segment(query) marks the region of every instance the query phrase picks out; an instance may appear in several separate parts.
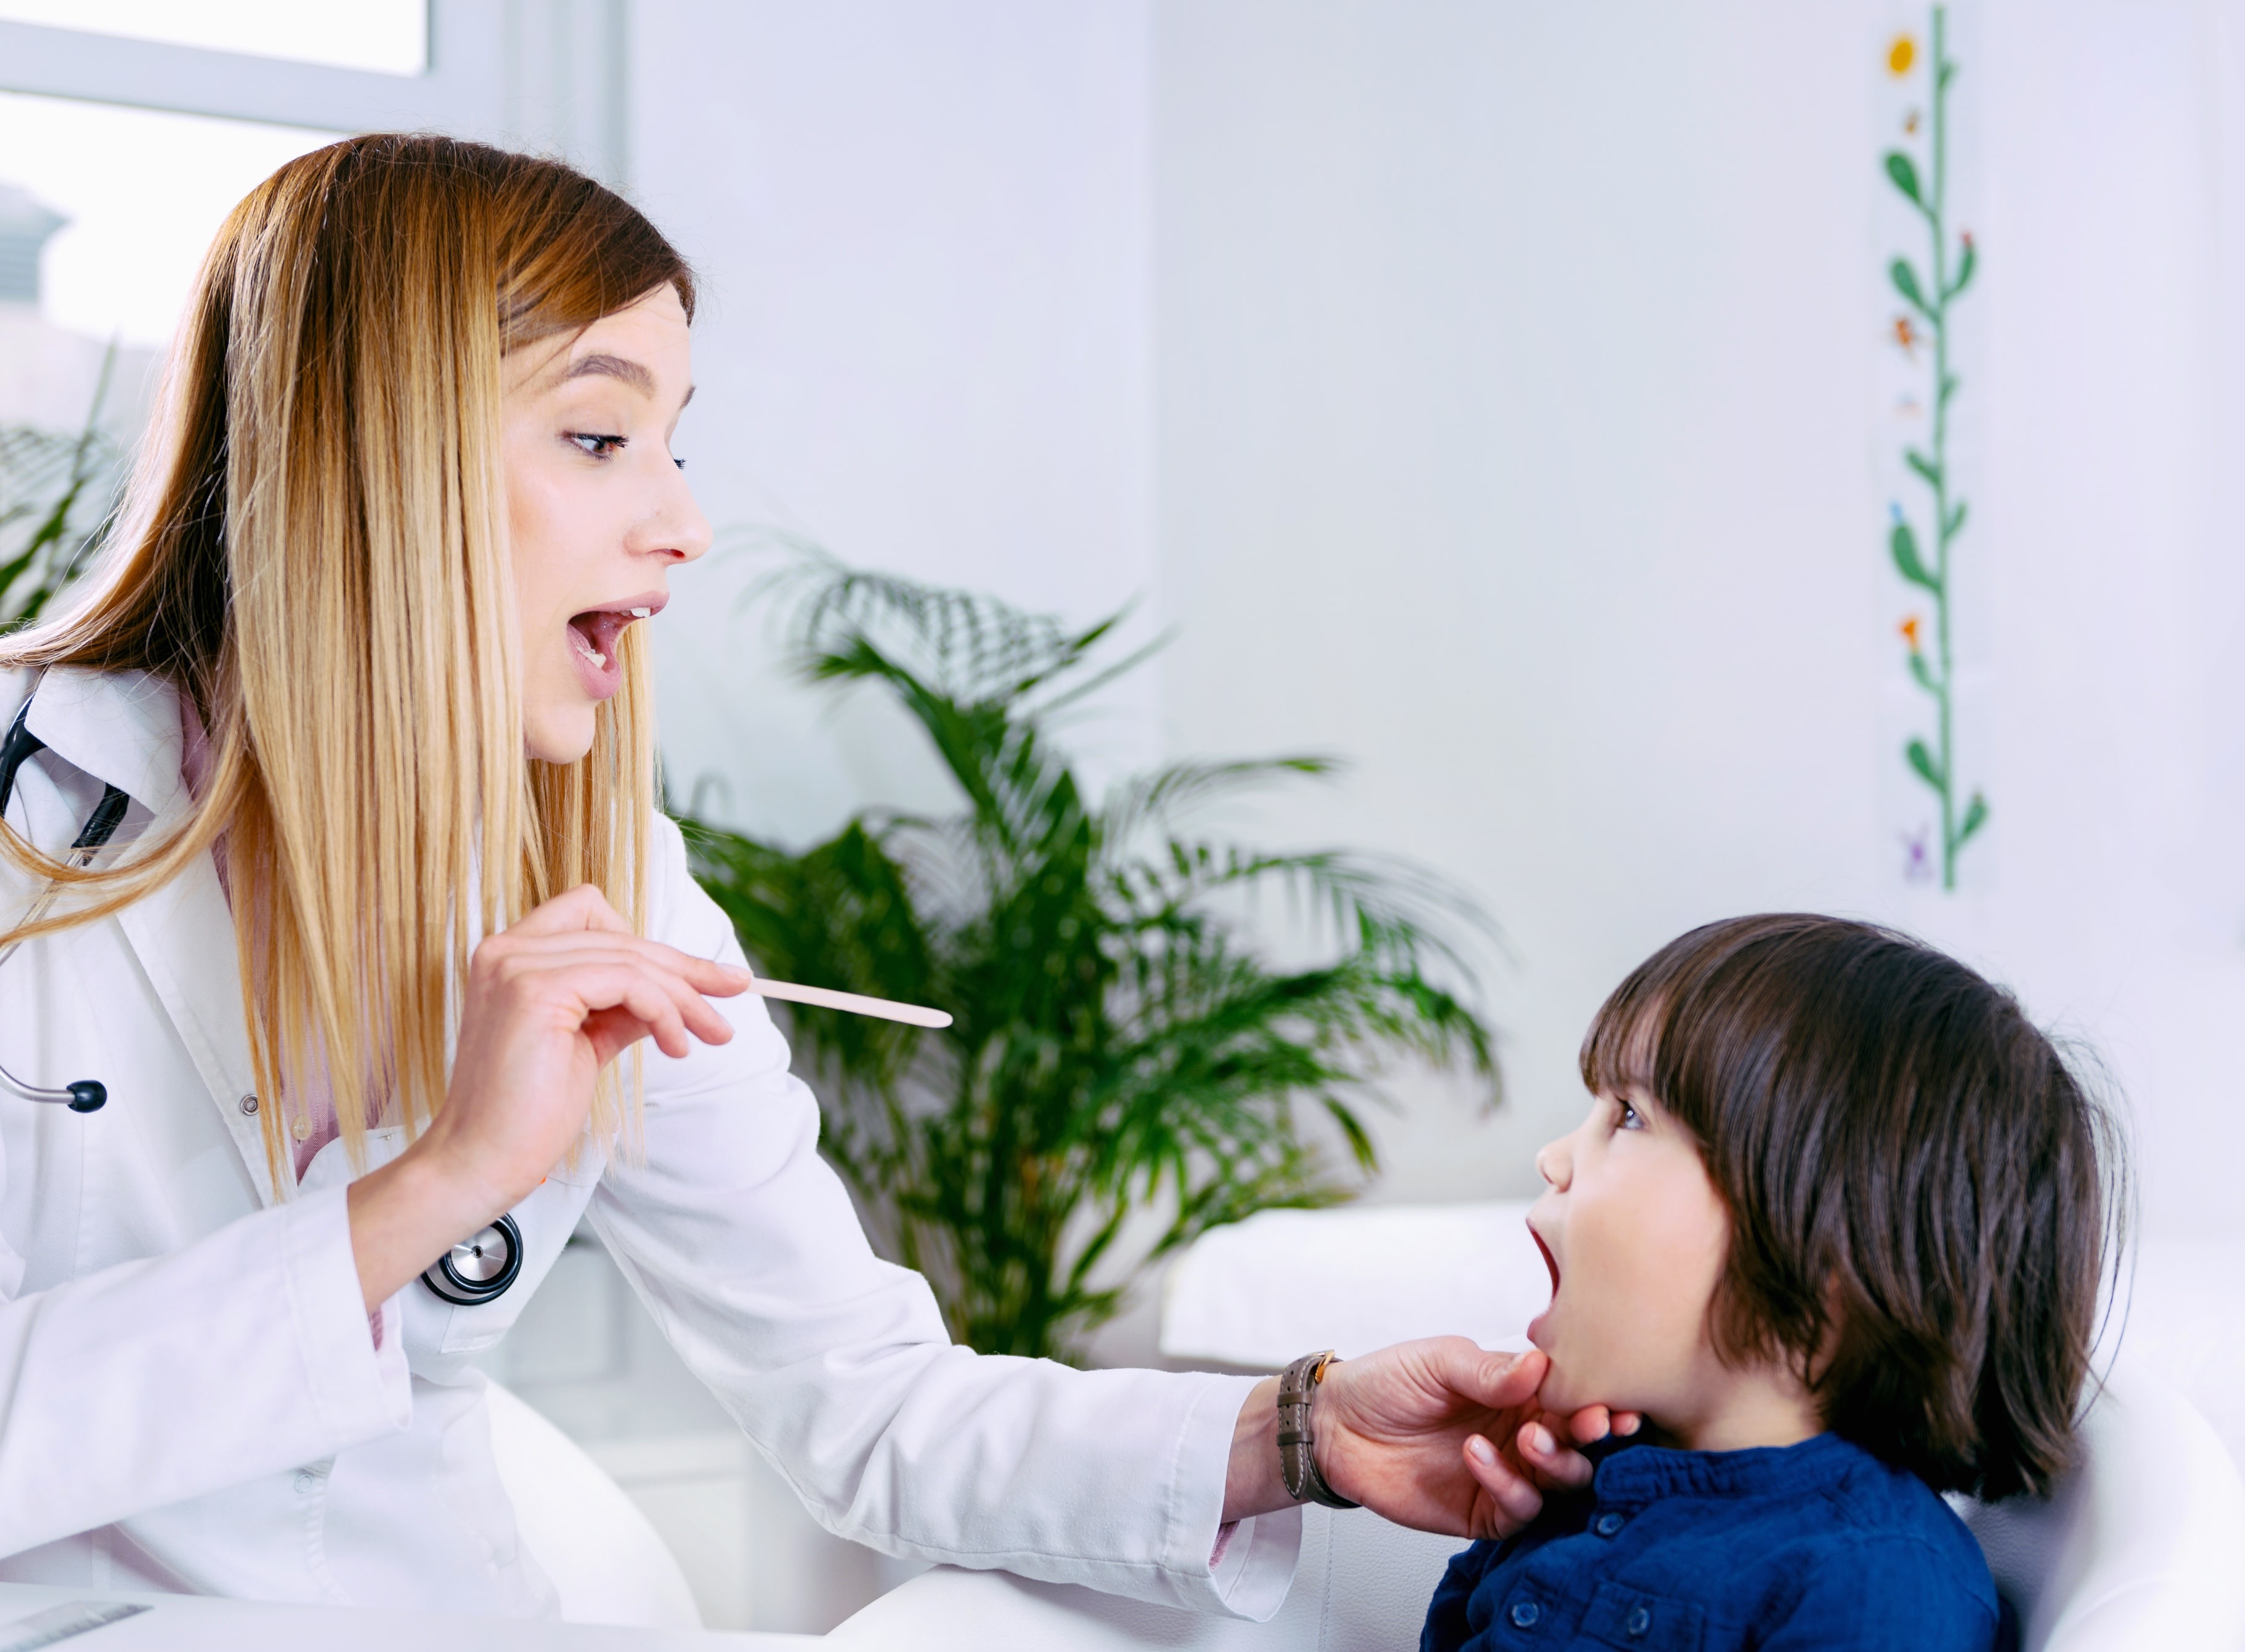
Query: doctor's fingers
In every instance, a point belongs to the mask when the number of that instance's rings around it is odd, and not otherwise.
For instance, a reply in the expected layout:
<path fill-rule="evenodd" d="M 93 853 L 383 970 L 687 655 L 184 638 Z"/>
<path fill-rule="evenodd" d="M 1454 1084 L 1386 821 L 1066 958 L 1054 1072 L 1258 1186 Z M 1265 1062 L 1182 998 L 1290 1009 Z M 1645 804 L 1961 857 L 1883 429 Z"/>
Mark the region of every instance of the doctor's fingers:
<path fill-rule="evenodd" d="M 1554 1414 L 1545 1413 L 1539 1418 L 1521 1425 L 1512 1441 L 1520 1464 L 1537 1486 L 1544 1489 L 1576 1490 L 1590 1485 L 1594 1473 L 1593 1465 L 1568 1442 L 1568 1422 Z"/>
<path fill-rule="evenodd" d="M 546 901 L 509 925 L 506 933 L 522 935 L 554 934 L 594 930 L 632 934 L 632 926 L 614 907 L 598 886 L 586 882 Z"/>
<path fill-rule="evenodd" d="M 732 1026 L 693 985 L 658 961 L 625 947 L 589 945 L 575 948 L 535 947 L 510 953 L 496 966 L 490 978 L 491 990 L 518 1005 L 560 1010 L 574 1031 L 594 1012 L 621 1009 L 645 1026 L 666 1055 L 684 1056 L 691 1048 L 688 1034 L 710 1044 L 725 1044 L 732 1036 Z"/>
<path fill-rule="evenodd" d="M 1540 1513 L 1543 1501 L 1540 1491 L 1484 1437 L 1475 1434 L 1465 1443 L 1463 1453 L 1468 1472 L 1482 1488 L 1482 1495 L 1476 1499 L 1467 1534 L 1475 1539 L 1503 1537 L 1529 1523 Z"/>
<path fill-rule="evenodd" d="M 478 947 L 471 965 L 471 972 L 502 971 L 523 958 L 628 958 L 676 978 L 695 993 L 706 996 L 733 997 L 747 990 L 755 978 L 746 968 L 695 956 L 667 944 L 631 933 L 581 929 L 559 932 L 525 932 L 519 924 L 485 939 Z"/>

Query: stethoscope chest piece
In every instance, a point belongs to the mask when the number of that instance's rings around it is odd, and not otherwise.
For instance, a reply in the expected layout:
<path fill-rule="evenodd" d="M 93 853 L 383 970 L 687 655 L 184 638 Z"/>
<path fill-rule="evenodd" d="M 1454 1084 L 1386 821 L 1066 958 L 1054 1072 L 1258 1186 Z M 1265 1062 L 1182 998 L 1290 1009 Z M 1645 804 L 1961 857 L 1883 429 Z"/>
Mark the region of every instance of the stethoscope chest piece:
<path fill-rule="evenodd" d="M 511 1215 L 501 1215 L 495 1222 L 457 1244 L 421 1276 L 424 1283 L 437 1297 L 458 1305 L 478 1305 L 496 1299 L 513 1283 L 521 1269 L 522 1241 L 519 1227 Z"/>

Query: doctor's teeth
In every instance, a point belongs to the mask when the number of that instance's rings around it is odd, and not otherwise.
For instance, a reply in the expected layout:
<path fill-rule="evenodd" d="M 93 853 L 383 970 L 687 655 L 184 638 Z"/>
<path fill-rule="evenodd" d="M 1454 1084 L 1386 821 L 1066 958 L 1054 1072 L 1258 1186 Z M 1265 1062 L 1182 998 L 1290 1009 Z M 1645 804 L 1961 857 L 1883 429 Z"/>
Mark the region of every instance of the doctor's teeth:
<path fill-rule="evenodd" d="M 651 608 L 644 606 L 632 608 L 628 610 L 631 616 L 636 619 L 645 619 L 651 616 Z"/>

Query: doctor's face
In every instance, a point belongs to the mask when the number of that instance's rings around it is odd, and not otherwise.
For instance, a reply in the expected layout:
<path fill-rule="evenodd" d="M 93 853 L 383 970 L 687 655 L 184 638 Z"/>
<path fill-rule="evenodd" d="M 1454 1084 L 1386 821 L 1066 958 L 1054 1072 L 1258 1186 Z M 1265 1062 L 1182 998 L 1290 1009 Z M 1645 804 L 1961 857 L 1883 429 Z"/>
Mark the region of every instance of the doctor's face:
<path fill-rule="evenodd" d="M 616 644 L 626 626 L 659 613 L 667 601 L 669 571 L 706 552 L 712 535 L 670 450 L 672 433 L 692 392 L 688 319 L 675 289 L 667 284 L 627 308 L 604 317 L 575 336 L 534 346 L 507 358 L 502 443 L 519 639 L 526 746 L 529 755 L 554 763 L 574 762 L 592 747 L 596 708 L 622 684 Z"/>

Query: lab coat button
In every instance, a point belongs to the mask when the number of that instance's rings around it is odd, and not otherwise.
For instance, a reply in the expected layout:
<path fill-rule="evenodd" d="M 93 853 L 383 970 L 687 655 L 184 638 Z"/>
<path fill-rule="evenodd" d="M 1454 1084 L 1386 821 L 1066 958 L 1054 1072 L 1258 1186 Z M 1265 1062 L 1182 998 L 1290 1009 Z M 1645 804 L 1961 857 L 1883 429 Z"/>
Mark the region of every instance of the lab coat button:
<path fill-rule="evenodd" d="M 295 1490 L 300 1493 L 309 1493 L 315 1489 L 319 1482 L 319 1478 L 311 1469 L 302 1469 L 295 1474 L 294 1482 Z"/>
<path fill-rule="evenodd" d="M 257 1096 L 253 1093 L 241 1096 L 238 1102 L 238 1109 L 244 1116 L 254 1115 L 258 1112 L 259 1103 Z"/>

